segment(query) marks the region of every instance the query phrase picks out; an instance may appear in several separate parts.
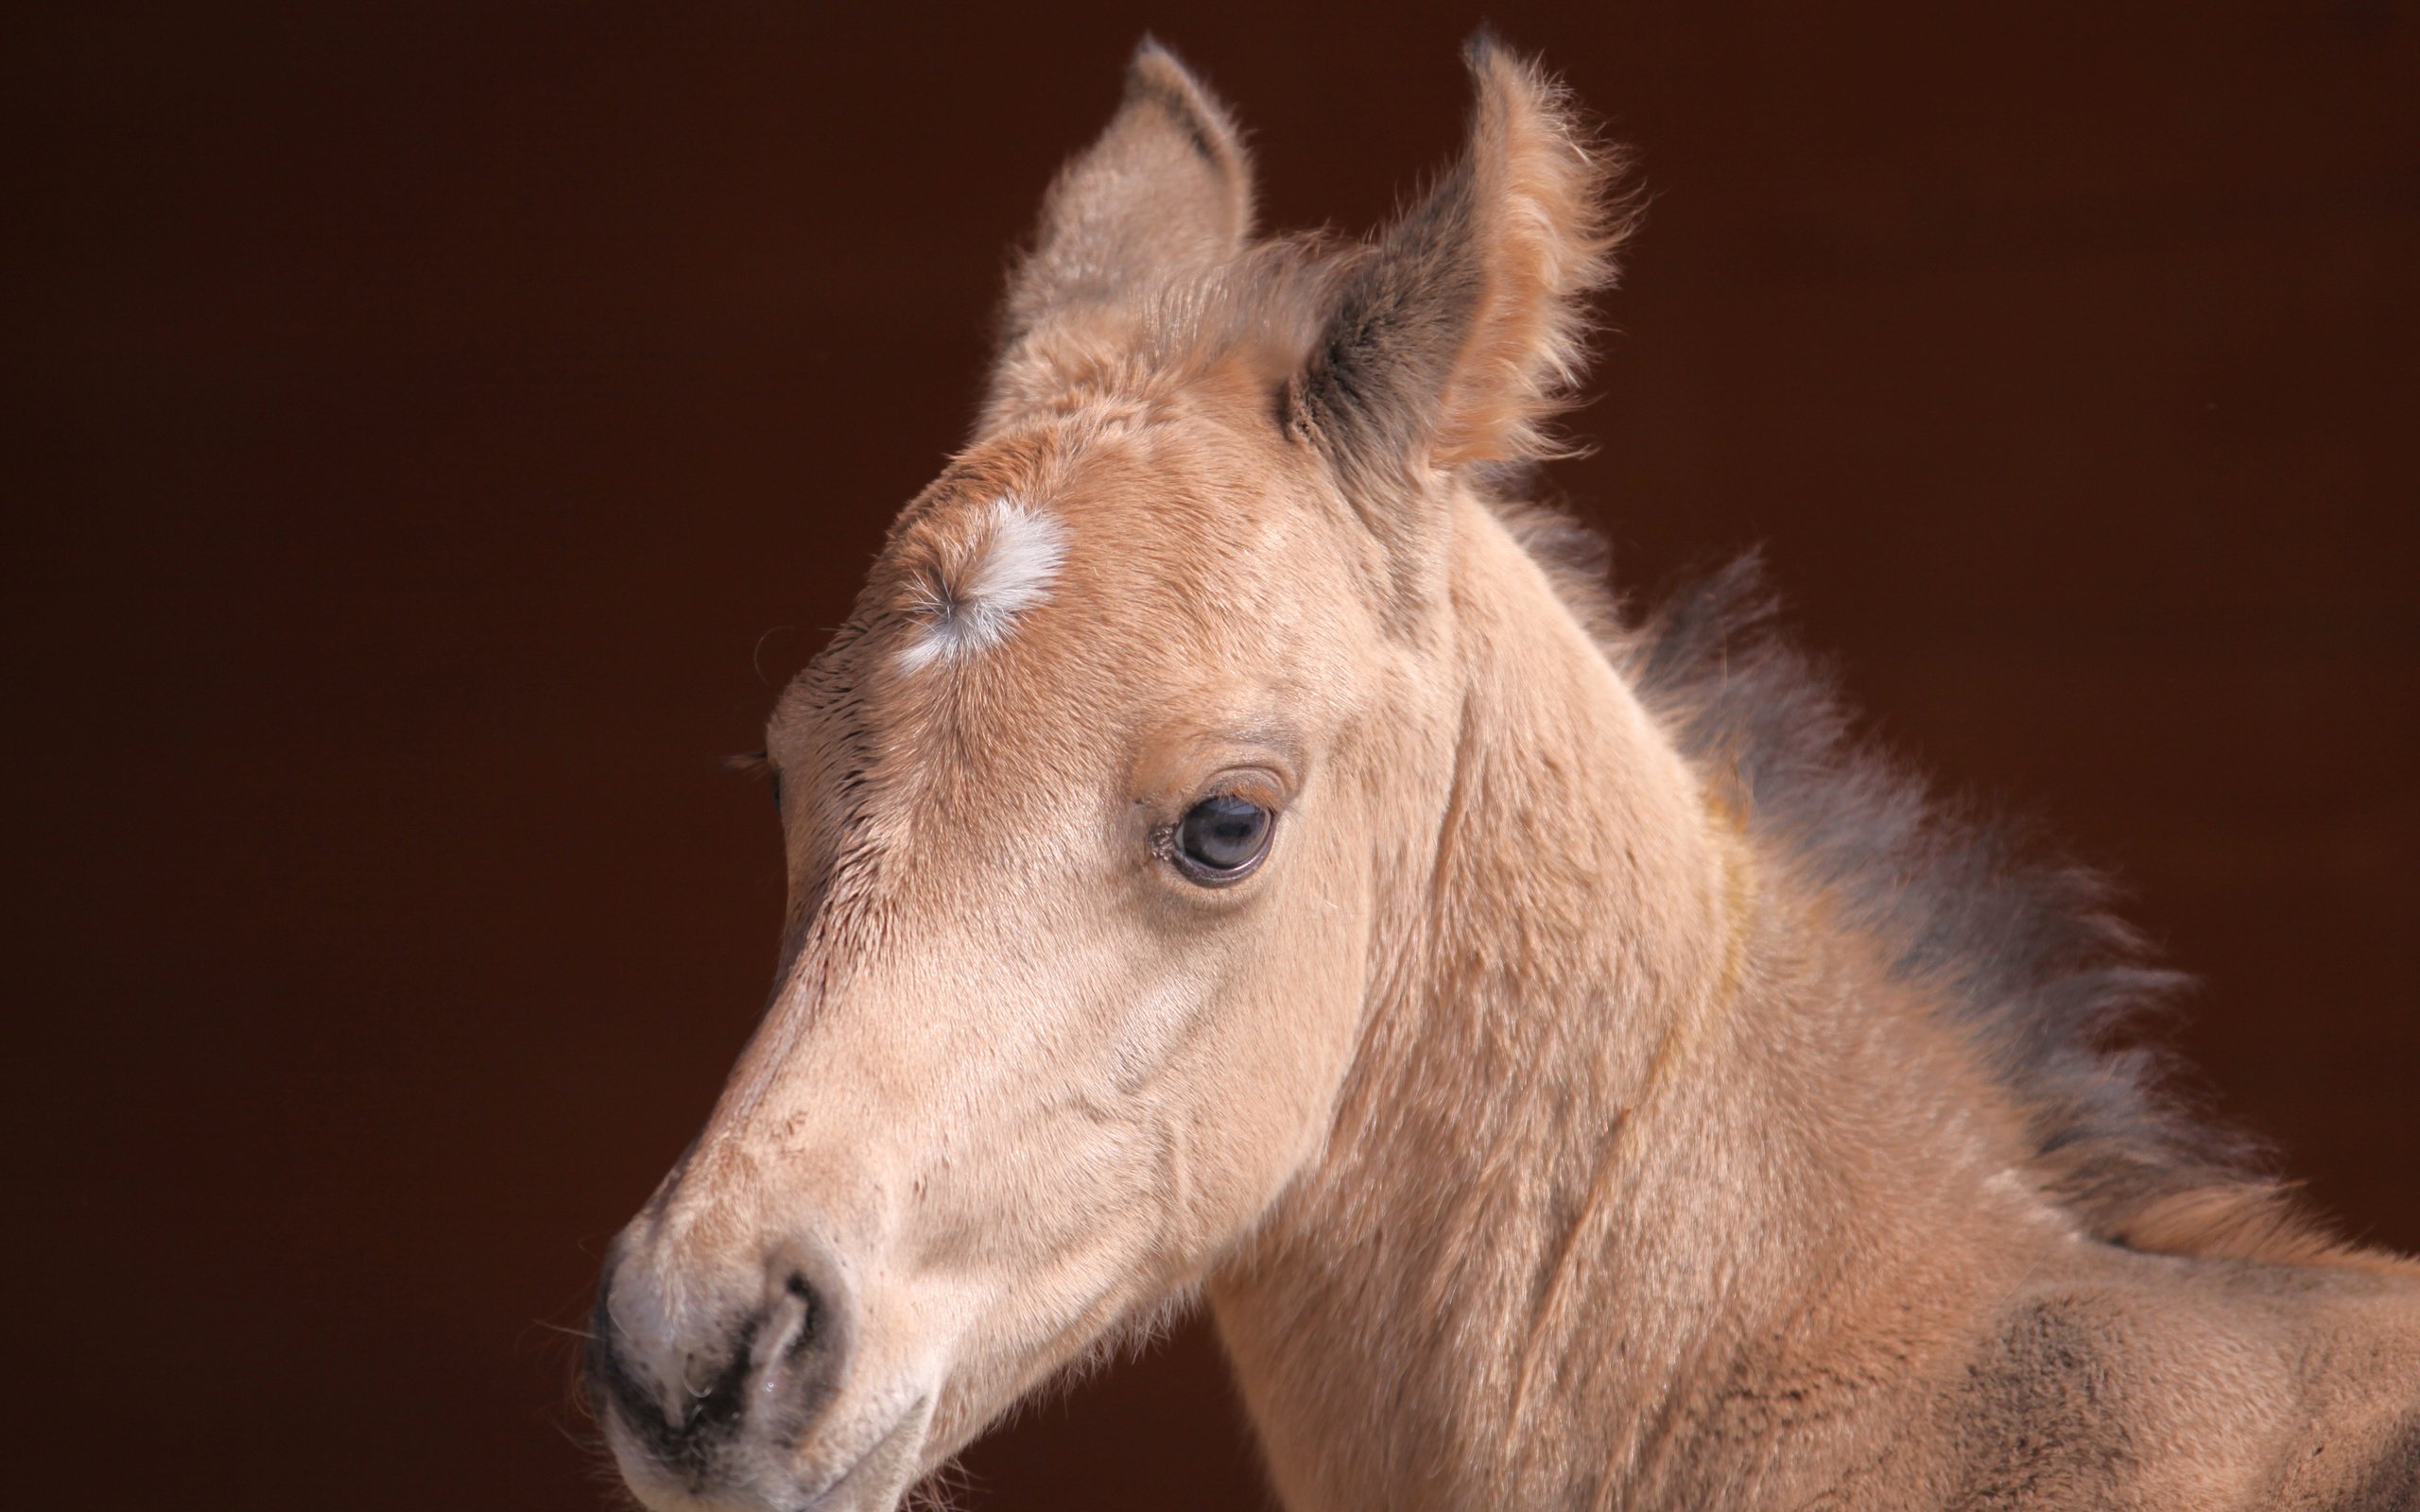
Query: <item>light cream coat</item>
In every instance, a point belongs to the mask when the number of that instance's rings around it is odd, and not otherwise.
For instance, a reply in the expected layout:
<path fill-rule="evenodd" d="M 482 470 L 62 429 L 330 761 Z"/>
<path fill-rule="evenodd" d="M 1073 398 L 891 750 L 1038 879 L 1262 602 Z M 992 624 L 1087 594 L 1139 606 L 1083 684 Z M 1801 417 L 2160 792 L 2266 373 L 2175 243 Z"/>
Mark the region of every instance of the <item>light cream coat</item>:
<path fill-rule="evenodd" d="M 592 1374 L 610 1441 L 639 1497 L 654 1508 L 884 1508 L 1055 1371 L 1197 1293 L 1210 1305 L 1288 1508 L 2406 1508 L 2420 1504 L 2420 1276 L 2407 1263 L 2331 1246 L 2196 1146 L 2127 1065 L 2090 1048 L 2090 1022 L 2157 985 L 2078 884 L 1928 817 L 1914 791 L 1841 747 L 1810 676 L 1714 595 L 1646 625 L 1621 626 L 1502 492 L 1573 376 L 1582 309 L 1620 230 L 1610 160 L 1535 69 L 1482 42 L 1470 147 L 1424 201 L 1370 246 L 1253 241 L 1246 160 L 1226 114 L 1169 57 L 1147 45 L 1107 134 L 1060 178 L 1009 301 L 1002 353 L 976 439 L 899 519 L 850 623 L 774 711 L 765 762 L 781 779 L 792 898 L 778 993 L 702 1134 L 614 1248 L 600 1297 Z M 1171 865 L 1169 837 L 1191 804 L 1218 792 L 1277 815 L 1267 861 L 1234 886 L 1202 887 Z"/>

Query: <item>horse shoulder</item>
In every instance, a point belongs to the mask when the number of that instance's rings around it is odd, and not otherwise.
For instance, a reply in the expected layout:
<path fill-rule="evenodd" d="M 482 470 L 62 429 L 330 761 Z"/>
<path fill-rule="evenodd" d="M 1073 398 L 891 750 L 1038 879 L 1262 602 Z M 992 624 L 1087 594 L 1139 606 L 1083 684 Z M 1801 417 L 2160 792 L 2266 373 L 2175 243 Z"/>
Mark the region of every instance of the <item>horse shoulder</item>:
<path fill-rule="evenodd" d="M 2271 1267 L 2267 1282 L 2298 1292 L 2301 1352 L 2298 1379 L 2305 1412 L 2274 1499 L 2276 1506 L 2346 1512 L 2413 1512 L 2420 1507 L 2420 1266 L 2402 1260 L 2357 1266 Z"/>
<path fill-rule="evenodd" d="M 2420 1510 L 2420 1275 L 2404 1268 L 2275 1264 L 2150 1254 L 2086 1245 L 2065 1265 L 2048 1267 L 2001 1305 L 1980 1347 L 1943 1398 L 1945 1435 L 1956 1447 L 1958 1489 L 1947 1504 L 1962 1508 L 2195 1507 L 2402 1512 Z"/>

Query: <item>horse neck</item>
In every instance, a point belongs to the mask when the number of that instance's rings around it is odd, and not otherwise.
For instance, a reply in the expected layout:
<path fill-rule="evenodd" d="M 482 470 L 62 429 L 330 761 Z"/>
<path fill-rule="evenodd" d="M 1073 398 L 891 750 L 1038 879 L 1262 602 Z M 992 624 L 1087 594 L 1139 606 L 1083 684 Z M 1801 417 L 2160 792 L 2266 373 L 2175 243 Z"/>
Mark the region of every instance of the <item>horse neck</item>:
<path fill-rule="evenodd" d="M 1954 1308 L 2005 1268 L 1969 1263 L 1991 1240 L 2058 1226 L 2005 1172 L 2019 1160 L 2017 1120 L 1962 1046 L 1861 966 L 1707 797 L 1699 777 L 1502 524 L 1466 502 L 1453 572 L 1462 715 L 1432 875 L 1398 879 L 1406 905 L 1371 947 L 1386 968 L 1328 1143 L 1248 1249 L 1212 1279 L 1209 1296 L 1288 1507 L 1638 1503 L 1641 1486 L 1719 1469 L 1702 1447 L 1680 1455 L 1703 1382 L 1737 1379 L 1764 1340 L 1825 1333 L 1836 1364 L 1859 1306 Z"/>

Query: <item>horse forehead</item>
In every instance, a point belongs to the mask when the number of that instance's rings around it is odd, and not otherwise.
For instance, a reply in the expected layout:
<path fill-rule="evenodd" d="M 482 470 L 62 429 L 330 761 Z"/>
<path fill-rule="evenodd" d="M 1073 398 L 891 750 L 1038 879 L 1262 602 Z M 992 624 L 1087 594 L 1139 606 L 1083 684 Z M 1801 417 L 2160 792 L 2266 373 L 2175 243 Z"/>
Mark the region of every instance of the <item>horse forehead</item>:
<path fill-rule="evenodd" d="M 1089 416 L 984 442 L 961 456 L 904 511 L 870 576 L 845 645 L 836 644 L 780 700 L 774 725 L 838 738 L 830 714 L 843 713 L 869 761 L 926 766 L 943 753 L 949 769 L 1026 765 L 1061 746 L 1099 755 L 1154 704 L 1199 701 L 1203 682 L 1251 681 L 1306 596 L 1288 586 L 1309 529 L 1274 469 L 1212 428 Z"/>
<path fill-rule="evenodd" d="M 910 671 L 1025 636 L 1026 611 L 1052 603 L 1072 610 L 1035 620 L 1105 639 L 1140 628 L 1154 640 L 1256 609 L 1288 559 L 1282 548 L 1307 522 L 1291 520 L 1280 468 L 1219 426 L 1120 414 L 1080 416 L 985 443 L 963 456 L 905 513 L 876 572 L 874 597 L 908 622 L 903 661 Z M 945 616 L 954 634 L 924 634 Z"/>

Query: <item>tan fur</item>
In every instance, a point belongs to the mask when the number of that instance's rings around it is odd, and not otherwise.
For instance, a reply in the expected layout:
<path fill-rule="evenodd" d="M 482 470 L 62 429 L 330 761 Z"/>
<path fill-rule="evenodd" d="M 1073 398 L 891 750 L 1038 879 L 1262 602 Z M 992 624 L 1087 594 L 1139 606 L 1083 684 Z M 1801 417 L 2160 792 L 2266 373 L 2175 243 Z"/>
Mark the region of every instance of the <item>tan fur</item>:
<path fill-rule="evenodd" d="M 2084 1157 L 2039 1149 L 2025 1095 L 1804 858 L 1766 837 L 1723 753 L 1685 750 L 1672 710 L 1634 687 L 1633 633 L 1535 549 L 1535 519 L 1491 500 L 1483 479 L 1543 450 L 1540 427 L 1574 372 L 1581 298 L 1607 275 L 1606 161 L 1534 68 L 1481 43 L 1471 153 L 1429 202 L 1368 249 L 1245 243 L 1251 187 L 1226 114 L 1164 52 L 1146 51 L 1119 118 L 1054 189 L 977 440 L 899 520 L 849 625 L 775 711 L 767 757 L 785 778 L 792 901 L 778 992 L 703 1134 L 615 1247 L 600 1301 L 598 1375 L 617 1455 L 651 1507 L 887 1506 L 1048 1375 L 1199 1287 L 1213 1312 L 1288 1508 L 2386 1508 L 2420 1505 L 2420 1269 L 2323 1243 L 2259 1185 L 2212 1177 L 2126 1198 L 2083 1194 Z M 909 671 L 898 656 L 1005 496 L 1049 516 L 1066 547 L 1049 593 L 985 647 Z M 1199 887 L 1167 865 L 1169 829 L 1209 792 L 1236 793 L 1279 813 L 1268 862 L 1234 887 Z"/>
<path fill-rule="evenodd" d="M 1581 301 L 1613 280 L 1612 254 L 1633 218 L 1607 192 L 1619 167 L 1610 148 L 1578 132 L 1556 86 L 1506 52 L 1490 49 L 1476 56 L 1480 94 L 1470 158 L 1481 201 L 1495 208 L 1484 229 L 1485 282 L 1482 302 L 1448 394 L 1431 455 L 1434 465 L 1449 468 L 1515 456 L 1535 457 L 1555 450 L 1542 429 L 1580 378 L 1585 321 Z"/>

